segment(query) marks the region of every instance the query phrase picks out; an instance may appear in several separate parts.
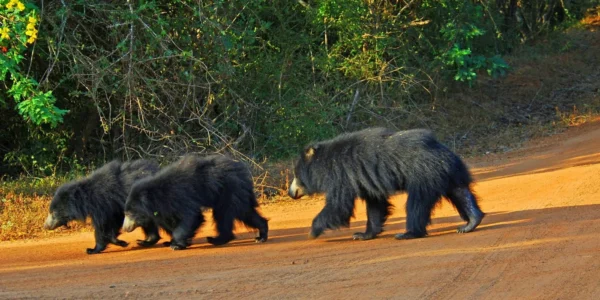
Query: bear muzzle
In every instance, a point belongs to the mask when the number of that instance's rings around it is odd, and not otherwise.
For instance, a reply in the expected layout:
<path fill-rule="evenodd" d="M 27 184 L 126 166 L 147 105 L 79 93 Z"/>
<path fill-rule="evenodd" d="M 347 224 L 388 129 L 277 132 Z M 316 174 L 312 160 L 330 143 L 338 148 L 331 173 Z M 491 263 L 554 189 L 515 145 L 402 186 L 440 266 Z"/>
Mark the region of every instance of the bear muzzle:
<path fill-rule="evenodd" d="M 61 225 L 58 219 L 53 216 L 54 215 L 50 213 L 47 217 L 43 227 L 47 230 L 51 230 L 55 229 Z"/>
<path fill-rule="evenodd" d="M 293 199 L 298 199 L 304 196 L 304 191 L 302 187 L 298 184 L 298 180 L 295 178 L 294 178 L 288 190 L 288 195 Z"/>
<path fill-rule="evenodd" d="M 122 229 L 126 232 L 130 232 L 134 230 L 137 226 L 135 221 L 127 215 L 126 214 L 123 224 Z"/>

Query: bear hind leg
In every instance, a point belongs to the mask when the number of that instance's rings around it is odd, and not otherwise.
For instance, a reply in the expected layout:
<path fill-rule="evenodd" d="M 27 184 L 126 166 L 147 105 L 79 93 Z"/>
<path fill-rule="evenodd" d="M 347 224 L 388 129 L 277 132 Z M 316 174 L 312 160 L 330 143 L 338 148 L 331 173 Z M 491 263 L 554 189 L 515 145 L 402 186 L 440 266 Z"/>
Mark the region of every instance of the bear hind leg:
<path fill-rule="evenodd" d="M 219 235 L 216 237 L 207 237 L 207 241 L 212 244 L 216 246 L 222 245 L 226 244 L 235 238 L 233 233 L 233 229 L 234 217 L 231 211 L 226 208 L 222 208 L 220 209 L 213 209 L 213 213 L 214 221 L 216 224 Z"/>
<path fill-rule="evenodd" d="M 458 187 L 453 189 L 448 193 L 448 197 L 458 211 L 460 215 L 463 220 L 467 221 L 467 224 L 459 227 L 457 230 L 458 233 L 465 233 L 473 231 L 481 222 L 485 215 L 478 206 L 476 197 L 471 191 L 468 187 Z"/>
<path fill-rule="evenodd" d="M 244 224 L 248 226 L 259 230 L 259 235 L 255 238 L 255 242 L 260 243 L 266 242 L 268 238 L 268 220 L 262 217 L 253 207 L 241 220 Z"/>
<path fill-rule="evenodd" d="M 390 209 L 391 205 L 388 201 L 386 197 L 382 199 L 366 199 L 367 213 L 367 223 L 365 232 L 358 232 L 353 234 L 353 240 L 369 240 L 374 238 L 383 231 L 383 226 L 388 217 L 390 213 Z"/>

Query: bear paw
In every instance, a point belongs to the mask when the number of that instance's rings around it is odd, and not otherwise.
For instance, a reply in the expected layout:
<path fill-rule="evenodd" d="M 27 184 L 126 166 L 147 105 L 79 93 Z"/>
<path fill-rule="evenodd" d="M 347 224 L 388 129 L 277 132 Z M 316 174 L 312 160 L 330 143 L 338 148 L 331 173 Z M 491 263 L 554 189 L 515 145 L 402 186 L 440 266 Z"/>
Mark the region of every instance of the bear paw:
<path fill-rule="evenodd" d="M 115 240 L 117 241 L 113 244 L 120 246 L 121 247 L 126 247 L 130 244 L 122 240 Z"/>
<path fill-rule="evenodd" d="M 319 237 L 323 233 L 323 229 L 313 228 L 312 228 L 308 235 L 308 238 L 311 239 L 315 239 Z"/>
<path fill-rule="evenodd" d="M 86 251 L 86 253 L 90 255 L 93 254 L 97 254 L 101 252 L 101 250 L 97 250 L 94 248 L 87 248 Z"/>
<path fill-rule="evenodd" d="M 139 246 L 145 247 L 149 247 L 154 245 L 158 242 L 156 241 L 138 240 L 136 240 L 136 241 Z M 164 245 L 166 246 L 170 246 L 170 244 L 169 242 L 165 242 L 165 243 L 169 243 L 169 245 Z"/>
<path fill-rule="evenodd" d="M 176 251 L 178 250 L 182 250 L 186 249 L 186 246 L 173 243 L 171 243 L 170 246 L 172 250 Z"/>
<path fill-rule="evenodd" d="M 234 238 L 224 238 L 220 236 L 216 237 L 207 237 L 207 242 L 215 246 L 218 246 L 226 244 Z"/>
<path fill-rule="evenodd" d="M 481 215 L 475 217 L 471 217 L 466 225 L 460 226 L 457 230 L 458 233 L 467 233 L 473 231 L 481 222 L 484 216 L 483 212 Z"/>
<path fill-rule="evenodd" d="M 358 233 L 354 233 L 352 237 L 354 241 L 355 240 L 368 240 L 373 239 L 377 236 L 376 235 L 372 233 L 368 233 L 356 232 Z"/>
<path fill-rule="evenodd" d="M 409 231 L 407 232 L 395 235 L 395 239 L 400 240 L 405 240 L 412 239 L 421 238 L 425 236 L 425 234 L 417 234 Z"/>

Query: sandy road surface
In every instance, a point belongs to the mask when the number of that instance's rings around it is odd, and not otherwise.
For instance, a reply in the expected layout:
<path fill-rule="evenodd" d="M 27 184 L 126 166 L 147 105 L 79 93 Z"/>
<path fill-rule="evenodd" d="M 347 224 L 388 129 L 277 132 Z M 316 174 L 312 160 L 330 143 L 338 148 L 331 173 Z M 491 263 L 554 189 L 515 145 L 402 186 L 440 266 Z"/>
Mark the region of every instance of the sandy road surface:
<path fill-rule="evenodd" d="M 241 228 L 238 232 L 238 240 L 222 248 L 206 245 L 205 236 L 213 234 L 210 223 L 201 230 L 191 249 L 177 252 L 161 247 L 143 249 L 133 246 L 124 249 L 112 246 L 104 254 L 88 256 L 84 249 L 93 245 L 93 234 L 85 233 L 51 239 L 0 243 L 0 298 L 44 297 L 53 298 L 242 298 L 312 298 L 331 299 L 354 298 L 467 299 L 537 298 L 542 299 L 593 299 L 600 294 L 600 159 L 600 124 L 595 123 L 537 143 L 535 148 L 493 158 L 481 158 L 471 163 L 478 182 L 475 187 L 487 216 L 477 231 L 463 235 L 455 234 L 455 228 L 462 223 L 453 208 L 447 203 L 437 210 L 427 238 L 409 241 L 395 241 L 392 236 L 404 229 L 404 195 L 393 200 L 397 208 L 381 237 L 371 241 L 351 241 L 352 232 L 364 230 L 365 209 L 359 201 L 352 228 L 328 233 L 318 240 L 307 240 L 308 225 L 324 204 L 320 198 L 300 200 L 262 206 L 262 211 L 271 221 L 271 238 L 267 244 L 252 244 L 253 233 Z M 132 242 L 141 235 L 137 231 L 120 237 Z"/>

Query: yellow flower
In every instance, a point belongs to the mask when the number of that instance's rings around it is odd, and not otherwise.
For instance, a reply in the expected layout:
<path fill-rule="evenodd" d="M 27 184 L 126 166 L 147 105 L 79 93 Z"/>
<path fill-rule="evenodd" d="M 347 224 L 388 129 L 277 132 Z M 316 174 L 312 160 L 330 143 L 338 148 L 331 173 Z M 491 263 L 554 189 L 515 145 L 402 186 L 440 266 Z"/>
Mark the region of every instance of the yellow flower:
<path fill-rule="evenodd" d="M 26 27 L 27 30 L 34 30 L 35 28 L 35 24 L 31 23 L 28 23 Z"/>
<path fill-rule="evenodd" d="M 6 8 L 9 9 L 11 9 L 16 6 L 16 9 L 20 11 L 23 11 L 25 8 L 24 4 L 18 0 L 10 0 L 8 4 L 6 4 Z"/>
<path fill-rule="evenodd" d="M 37 34 L 33 34 L 35 35 L 30 36 L 28 40 L 27 39 L 27 43 L 32 44 L 37 38 Z"/>
<path fill-rule="evenodd" d="M 31 24 L 35 25 L 37 23 L 37 19 L 34 17 L 29 17 L 28 19 L 28 23 Z"/>
<path fill-rule="evenodd" d="M 8 29 L 10 28 L 4 27 L 0 29 L 0 40 L 7 39 L 7 41 L 10 37 L 9 34 L 8 34 L 10 30 Z"/>
<path fill-rule="evenodd" d="M 35 29 L 30 29 L 32 30 L 27 30 L 26 33 L 27 36 L 32 36 L 37 35 L 38 31 Z"/>

